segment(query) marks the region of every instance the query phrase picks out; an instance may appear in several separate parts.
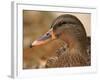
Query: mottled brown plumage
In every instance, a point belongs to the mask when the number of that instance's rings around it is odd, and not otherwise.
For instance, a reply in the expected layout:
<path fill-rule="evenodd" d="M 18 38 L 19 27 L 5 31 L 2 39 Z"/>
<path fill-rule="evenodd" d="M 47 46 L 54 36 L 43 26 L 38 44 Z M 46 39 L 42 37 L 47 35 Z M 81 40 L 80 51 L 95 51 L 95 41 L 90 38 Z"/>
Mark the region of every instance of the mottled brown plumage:
<path fill-rule="evenodd" d="M 90 48 L 91 45 L 90 44 L 91 40 L 90 42 L 90 37 L 87 37 L 87 50 L 86 48 L 87 52 L 87 61 L 85 61 L 85 57 L 81 57 L 83 56 L 78 54 L 72 55 L 74 54 L 70 55 L 67 54 L 66 56 L 66 54 L 68 49 L 67 45 L 66 44 L 61 47 L 60 48 L 56 50 L 56 55 L 55 56 L 51 56 L 47 61 L 46 65 L 44 66 L 47 68 L 61 67 L 68 67 L 79 66 L 81 65 L 79 64 L 84 64 L 80 66 L 88 66 L 91 65 L 91 56 L 90 58 L 91 55 L 91 51 L 90 53 L 91 47 Z M 85 62 L 87 63 L 84 63 Z"/>
<path fill-rule="evenodd" d="M 38 39 L 33 42 L 32 45 L 33 46 L 41 45 L 55 39 L 59 39 L 63 41 L 65 43 L 64 46 L 57 50 L 59 51 L 55 52 L 58 54 L 55 56 L 50 57 L 47 61 L 46 66 L 47 67 L 49 68 L 54 67 L 74 67 L 83 66 L 87 66 L 91 65 L 91 57 L 89 53 L 88 55 L 88 50 L 86 49 L 90 49 L 86 46 L 89 44 L 87 44 L 89 40 L 89 38 L 87 39 L 86 31 L 85 30 L 84 26 L 78 18 L 72 15 L 68 14 L 63 14 L 65 15 L 62 15 L 56 18 L 53 22 L 49 31 Z"/>
<path fill-rule="evenodd" d="M 53 23 L 52 26 L 55 33 L 60 39 L 61 37 L 59 37 L 63 34 L 65 35 L 63 37 L 66 37 L 66 34 L 70 36 L 71 38 L 72 36 L 73 42 L 78 43 L 75 45 L 79 44 L 78 45 L 77 47 L 70 46 L 70 42 L 69 44 L 66 42 L 68 41 L 63 38 L 61 39 L 64 40 L 68 45 L 68 47 L 60 49 L 57 50 L 59 51 L 55 53 L 60 54 L 57 56 L 53 56 L 53 60 L 52 58 L 51 56 L 47 61 L 46 66 L 47 67 L 70 67 L 85 66 L 89 66 L 91 63 L 90 54 L 89 50 L 90 52 L 90 46 L 87 44 L 90 43 L 89 37 L 87 38 L 85 30 L 83 25 L 75 16 L 69 15 L 62 15 L 56 19 Z M 62 29 L 63 33 L 59 33 L 61 32 L 60 29 L 61 31 Z M 69 33 L 67 32 L 68 30 L 69 32 Z M 88 38 L 88 43 L 87 41 Z M 64 31 L 65 30 L 65 33 Z"/>

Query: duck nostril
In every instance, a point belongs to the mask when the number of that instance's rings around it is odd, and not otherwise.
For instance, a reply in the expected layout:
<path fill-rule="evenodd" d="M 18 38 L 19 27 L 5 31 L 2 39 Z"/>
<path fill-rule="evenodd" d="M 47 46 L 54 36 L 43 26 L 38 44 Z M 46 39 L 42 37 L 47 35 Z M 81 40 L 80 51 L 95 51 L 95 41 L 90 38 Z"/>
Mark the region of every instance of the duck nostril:
<path fill-rule="evenodd" d="M 51 34 L 48 33 L 45 35 L 49 36 Z"/>
<path fill-rule="evenodd" d="M 28 47 L 32 48 L 34 46 L 31 45 Z"/>

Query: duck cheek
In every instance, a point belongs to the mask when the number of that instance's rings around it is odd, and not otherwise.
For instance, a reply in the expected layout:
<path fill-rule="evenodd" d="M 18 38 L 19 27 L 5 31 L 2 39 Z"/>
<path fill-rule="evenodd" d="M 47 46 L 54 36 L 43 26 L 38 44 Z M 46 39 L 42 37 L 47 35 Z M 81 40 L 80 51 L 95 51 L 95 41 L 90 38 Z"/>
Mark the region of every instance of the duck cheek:
<path fill-rule="evenodd" d="M 58 38 L 66 42 L 67 44 L 68 42 L 68 40 L 67 35 L 61 34 L 60 35 Z"/>

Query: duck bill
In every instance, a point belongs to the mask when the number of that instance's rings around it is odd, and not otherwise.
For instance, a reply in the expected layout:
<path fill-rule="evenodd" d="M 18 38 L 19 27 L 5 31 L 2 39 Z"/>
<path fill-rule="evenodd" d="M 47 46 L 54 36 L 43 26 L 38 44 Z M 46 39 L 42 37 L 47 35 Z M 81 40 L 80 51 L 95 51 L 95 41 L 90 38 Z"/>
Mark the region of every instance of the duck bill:
<path fill-rule="evenodd" d="M 30 46 L 31 49 L 32 47 L 42 45 L 48 43 L 48 42 L 53 40 L 56 39 L 56 38 L 53 32 L 53 31 L 52 27 L 50 30 L 43 35 L 38 38 L 37 40 L 33 41 L 31 45 Z"/>

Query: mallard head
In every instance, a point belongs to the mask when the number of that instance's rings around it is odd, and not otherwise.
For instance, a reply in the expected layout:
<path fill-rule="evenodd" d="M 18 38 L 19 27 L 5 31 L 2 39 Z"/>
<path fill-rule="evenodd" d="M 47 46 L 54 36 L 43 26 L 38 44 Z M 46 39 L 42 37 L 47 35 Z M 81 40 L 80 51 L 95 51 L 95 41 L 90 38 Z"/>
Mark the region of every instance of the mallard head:
<path fill-rule="evenodd" d="M 86 32 L 83 25 L 80 20 L 76 17 L 72 15 L 68 14 L 63 14 L 65 15 L 62 15 L 56 18 L 53 22 L 51 26 L 50 30 L 40 37 L 34 41 L 32 43 L 30 46 L 32 48 L 34 46 L 42 45 L 49 42 L 50 41 L 57 39 L 60 39 L 66 42 L 69 48 L 72 48 L 77 47 L 75 48 L 80 47 L 85 47 L 86 39 Z"/>

